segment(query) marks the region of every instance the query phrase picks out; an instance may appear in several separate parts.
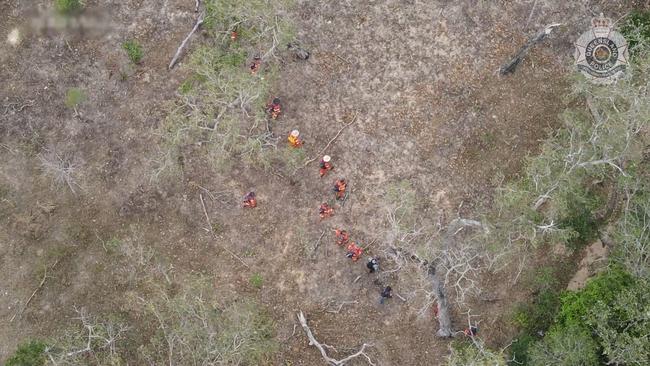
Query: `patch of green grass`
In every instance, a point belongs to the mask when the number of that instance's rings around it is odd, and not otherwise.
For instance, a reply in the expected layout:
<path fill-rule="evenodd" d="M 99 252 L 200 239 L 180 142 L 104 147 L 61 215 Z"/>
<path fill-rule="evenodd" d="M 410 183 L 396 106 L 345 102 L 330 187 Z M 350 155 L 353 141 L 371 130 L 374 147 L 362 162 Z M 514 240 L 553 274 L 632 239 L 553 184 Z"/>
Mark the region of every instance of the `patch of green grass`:
<path fill-rule="evenodd" d="M 122 48 L 126 51 L 129 58 L 132 63 L 136 64 L 140 63 L 143 57 L 143 50 L 141 45 L 135 40 L 128 40 L 122 44 Z"/>
<path fill-rule="evenodd" d="M 113 253 L 117 251 L 121 248 L 122 244 L 122 241 L 116 237 L 112 237 L 112 238 L 106 241 L 102 242 L 102 245 L 104 249 L 107 253 Z"/>
<path fill-rule="evenodd" d="M 186 79 L 179 87 L 179 92 L 184 95 L 189 93 L 192 89 L 193 87 L 192 80 L 190 79 Z"/>
<path fill-rule="evenodd" d="M 46 359 L 44 352 L 47 346 L 46 344 L 40 341 L 34 340 L 21 344 L 13 355 L 6 361 L 5 366 L 42 366 L 46 364 Z"/>
<path fill-rule="evenodd" d="M 417 194 L 415 189 L 408 180 L 401 180 L 401 181 L 390 183 L 387 188 L 385 196 L 385 200 L 394 208 L 393 213 L 395 221 L 399 225 L 400 229 L 406 229 L 412 226 L 417 218 L 415 214 L 417 206 L 416 195 Z"/>
<path fill-rule="evenodd" d="M 255 273 L 250 277 L 249 282 L 254 288 L 260 289 L 263 285 L 264 280 L 263 279 L 262 275 L 258 273 Z"/>
<path fill-rule="evenodd" d="M 494 132 L 490 131 L 486 131 L 485 133 L 481 134 L 479 138 L 481 142 L 481 144 L 485 147 L 490 148 L 494 147 L 497 141 L 497 137 Z"/>
<path fill-rule="evenodd" d="M 212 223 L 212 229 L 215 235 L 222 233 L 224 230 L 224 225 L 219 222 L 216 222 Z"/>
<path fill-rule="evenodd" d="M 633 52 L 639 44 L 646 44 L 650 43 L 650 11 L 633 10 L 628 16 L 620 29 L 622 33 L 628 42 L 629 47 Z"/>
<path fill-rule="evenodd" d="M 232 49 L 226 53 L 221 56 L 219 63 L 227 67 L 239 67 L 245 63 L 247 56 L 245 50 L 241 49 Z"/>
<path fill-rule="evenodd" d="M 303 164 L 306 157 L 306 153 L 304 148 L 285 147 L 281 152 L 281 159 L 285 164 L 287 172 L 292 172 L 300 168 Z"/>
<path fill-rule="evenodd" d="M 199 364 L 244 365 L 262 365 L 273 364 L 269 361 L 278 348 L 275 332 L 275 324 L 264 308 L 254 301 L 243 299 L 238 299 L 226 305 L 220 305 L 224 299 L 216 295 L 208 280 L 201 279 L 194 284 L 176 290 L 174 297 L 162 291 L 159 296 L 150 296 L 146 308 L 152 317 L 152 321 L 165 322 L 165 331 L 159 328 L 153 336 L 148 339 L 147 345 L 139 348 L 139 355 L 144 359 L 137 364 L 164 364 L 171 363 L 180 365 Z M 168 348 L 168 339 L 174 339 L 174 350 Z"/>
<path fill-rule="evenodd" d="M 87 99 L 82 89 L 76 88 L 71 88 L 66 92 L 65 105 L 69 108 L 74 109 L 80 104 Z"/>
<path fill-rule="evenodd" d="M 85 7 L 85 0 L 55 0 L 54 5 L 57 11 L 62 14 L 68 15 L 79 12 Z"/>

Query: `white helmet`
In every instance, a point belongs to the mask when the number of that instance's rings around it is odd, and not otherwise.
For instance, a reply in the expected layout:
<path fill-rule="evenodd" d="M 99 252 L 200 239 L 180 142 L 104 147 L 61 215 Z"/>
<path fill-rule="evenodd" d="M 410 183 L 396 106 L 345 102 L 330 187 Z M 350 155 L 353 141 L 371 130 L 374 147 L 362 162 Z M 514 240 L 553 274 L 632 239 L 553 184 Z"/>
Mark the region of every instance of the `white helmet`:
<path fill-rule="evenodd" d="M 299 132 L 298 130 L 292 130 L 290 134 L 290 135 L 294 137 L 298 137 L 300 133 Z"/>
<path fill-rule="evenodd" d="M 328 155 L 324 155 L 322 159 L 325 162 L 329 162 L 331 161 L 331 157 Z"/>

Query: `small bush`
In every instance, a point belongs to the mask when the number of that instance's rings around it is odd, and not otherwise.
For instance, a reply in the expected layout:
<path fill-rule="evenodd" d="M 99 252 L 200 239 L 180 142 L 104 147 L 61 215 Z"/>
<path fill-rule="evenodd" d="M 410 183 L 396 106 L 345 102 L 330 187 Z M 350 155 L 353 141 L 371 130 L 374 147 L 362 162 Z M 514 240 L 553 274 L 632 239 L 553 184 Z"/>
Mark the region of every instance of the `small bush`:
<path fill-rule="evenodd" d="M 66 96 L 65 103 L 68 108 L 74 109 L 86 99 L 86 97 L 84 93 L 81 89 L 77 88 L 71 88 L 67 91 Z"/>
<path fill-rule="evenodd" d="M 532 304 L 521 305 L 515 313 L 514 319 L 515 323 L 526 331 L 531 334 L 536 334 L 539 332 L 545 332 L 552 324 L 560 305 L 560 298 L 559 293 L 551 289 L 546 289 L 540 291 L 534 300 Z"/>
<path fill-rule="evenodd" d="M 585 192 L 586 200 L 577 200 L 578 194 L 566 198 L 566 204 L 564 216 L 561 220 L 558 226 L 562 229 L 566 229 L 574 232 L 574 234 L 566 243 L 569 248 L 573 250 L 577 250 L 581 249 L 592 240 L 597 237 L 598 229 L 598 223 L 593 214 L 596 208 L 600 206 L 598 200 L 594 198 L 591 194 Z"/>
<path fill-rule="evenodd" d="M 521 333 L 513 342 L 510 348 L 510 354 L 511 360 L 508 364 L 513 366 L 518 365 L 528 365 L 528 361 L 529 359 L 528 355 L 530 347 L 535 343 L 536 338 L 526 333 Z"/>
<path fill-rule="evenodd" d="M 601 274 L 588 282 L 583 290 L 575 292 L 568 292 L 563 295 L 561 299 L 562 304 L 558 316 L 557 323 L 567 327 L 583 325 L 590 311 L 597 303 L 610 304 L 616 299 L 623 290 L 633 285 L 634 279 L 632 276 L 619 268 L 614 268 L 606 272 Z"/>
<path fill-rule="evenodd" d="M 84 7 L 86 3 L 82 0 L 55 0 L 54 4 L 56 9 L 59 13 L 69 15 L 81 11 Z"/>
<path fill-rule="evenodd" d="M 257 273 L 256 273 L 252 275 L 249 280 L 250 283 L 253 287 L 258 289 L 262 287 L 263 283 L 263 278 L 261 274 Z"/>
<path fill-rule="evenodd" d="M 625 23 L 621 27 L 621 31 L 628 42 L 630 48 L 633 52 L 637 45 L 650 43 L 650 11 L 642 11 L 634 10 L 627 18 Z"/>
<path fill-rule="evenodd" d="M 551 330 L 541 341 L 537 342 L 530 347 L 530 351 L 528 355 L 528 365 L 535 366 L 541 366 L 551 364 L 561 366 L 572 366 L 576 365 L 589 366 L 594 366 L 600 364 L 599 359 L 599 345 L 591 336 L 588 330 L 583 327 L 577 326 L 568 328 L 556 329 Z"/>
<path fill-rule="evenodd" d="M 474 342 L 462 341 L 453 341 L 450 346 L 450 353 L 447 360 L 447 365 L 450 366 L 485 365 L 496 366 L 506 366 L 506 361 L 502 352 L 503 351 L 493 351 L 487 348 L 480 339 L 476 338 Z"/>
<path fill-rule="evenodd" d="M 5 366 L 40 366 L 45 365 L 46 359 L 44 353 L 47 346 L 45 343 L 33 340 L 26 343 L 21 344 L 13 355 L 6 362 Z"/>
<path fill-rule="evenodd" d="M 137 64 L 141 62 L 143 55 L 143 50 L 141 45 L 135 40 L 128 40 L 122 44 L 122 48 L 126 51 L 128 56 L 132 63 Z"/>

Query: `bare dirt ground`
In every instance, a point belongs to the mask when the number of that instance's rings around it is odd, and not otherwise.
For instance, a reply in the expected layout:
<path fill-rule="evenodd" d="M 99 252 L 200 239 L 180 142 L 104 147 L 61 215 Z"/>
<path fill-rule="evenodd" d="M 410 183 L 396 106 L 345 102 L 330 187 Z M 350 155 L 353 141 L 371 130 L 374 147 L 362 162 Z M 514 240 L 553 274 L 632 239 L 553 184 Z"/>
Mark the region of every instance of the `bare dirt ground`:
<path fill-rule="evenodd" d="M 573 40 L 587 27 L 591 17 L 601 11 L 615 19 L 637 4 L 630 1 L 538 1 L 531 16 L 532 1 L 298 1 L 291 14 L 302 42 L 313 52 L 308 62 L 285 61 L 274 93 L 282 97 L 286 108 L 276 130 L 280 136 L 297 127 L 305 137 L 307 156 L 314 156 L 353 114 L 359 117 L 331 147 L 336 175 L 319 180 L 316 162 L 287 178 L 237 165 L 228 173 L 211 172 L 190 146 L 185 152 L 183 176 L 158 182 L 150 179 L 156 152 L 154 131 L 164 117 L 164 103 L 175 98 L 175 92 L 188 73 L 182 67 L 169 72 L 165 67 L 194 20 L 194 1 L 88 1 L 88 10 L 111 19 L 111 30 L 97 35 L 52 30 L 31 34 L 26 24 L 39 4 L 11 0 L 0 3 L 0 84 L 0 322 L 0 361 L 6 358 L 25 338 L 53 335 L 74 316 L 73 305 L 86 307 L 93 313 L 130 312 L 126 294 L 139 291 L 130 284 L 126 271 L 105 246 L 112 237 L 153 248 L 159 261 L 176 283 L 198 273 L 212 277 L 215 291 L 226 298 L 241 293 L 255 298 L 267 307 L 277 324 L 277 337 L 282 346 L 273 364 L 316 365 L 323 361 L 298 328 L 294 334 L 295 312 L 305 311 L 318 339 L 346 354 L 365 342 L 374 344 L 369 353 L 380 365 L 435 365 L 444 363 L 448 342 L 436 338 L 433 318 L 415 318 L 406 304 L 394 298 L 388 306 L 378 305 L 379 288 L 360 263 L 352 264 L 333 243 L 331 228 L 343 226 L 364 242 L 384 240 L 386 228 L 383 194 L 387 185 L 407 179 L 416 190 L 422 215 L 450 218 L 458 214 L 469 218 L 489 205 L 496 184 L 516 176 L 526 155 L 533 153 L 566 106 Z M 496 301 L 478 304 L 475 313 L 486 319 L 481 332 L 493 345 L 504 346 L 512 334 L 506 322 L 492 322 L 528 293 L 490 276 Z M 566 24 L 541 47 L 537 48 L 512 76 L 502 78 L 495 73 L 524 40 L 546 23 Z M 78 193 L 57 186 L 42 172 L 39 157 L 51 158 L 56 153 L 70 159 L 77 165 Z M 317 206 L 328 197 L 333 177 L 342 175 L 350 181 L 351 197 L 330 221 L 318 221 Z M 130 68 L 120 44 L 127 38 L 137 38 L 145 48 L 143 64 Z M 20 318 L 10 321 L 40 282 L 43 266 L 56 263 L 47 281 Z M 87 96 L 76 113 L 63 104 L 67 89 L 81 87 Z M 239 207 L 239 197 L 251 188 L 258 192 L 260 208 L 243 212 Z M 217 243 L 207 232 L 199 195 L 203 193 L 213 222 L 220 226 Z M 329 301 L 357 301 L 336 314 L 327 311 Z M 25 38 L 15 47 L 4 40 L 17 27 Z M 247 283 L 253 273 L 261 273 L 265 283 L 259 291 Z M 220 249 L 224 245 L 242 256 L 250 269 Z M 304 247 L 313 245 L 325 230 L 324 240 L 314 255 Z M 211 200 L 198 186 L 220 193 Z"/>

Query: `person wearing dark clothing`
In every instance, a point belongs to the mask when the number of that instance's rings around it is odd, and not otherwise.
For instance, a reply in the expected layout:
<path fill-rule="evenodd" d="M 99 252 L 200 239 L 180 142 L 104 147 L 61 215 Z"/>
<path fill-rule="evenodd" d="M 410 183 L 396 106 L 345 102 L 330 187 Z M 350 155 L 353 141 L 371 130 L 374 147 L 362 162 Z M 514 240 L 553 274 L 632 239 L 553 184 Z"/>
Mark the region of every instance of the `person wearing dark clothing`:
<path fill-rule="evenodd" d="M 476 335 L 478 331 L 478 328 L 474 326 L 470 326 L 470 327 L 464 330 L 464 334 L 469 337 L 477 336 Z"/>
<path fill-rule="evenodd" d="M 386 286 L 381 293 L 380 304 L 384 304 L 386 300 L 387 299 L 392 298 L 392 290 L 391 286 Z"/>
<path fill-rule="evenodd" d="M 367 267 L 369 271 L 369 273 L 373 273 L 379 270 L 379 260 L 380 259 L 372 257 L 367 263 Z"/>

